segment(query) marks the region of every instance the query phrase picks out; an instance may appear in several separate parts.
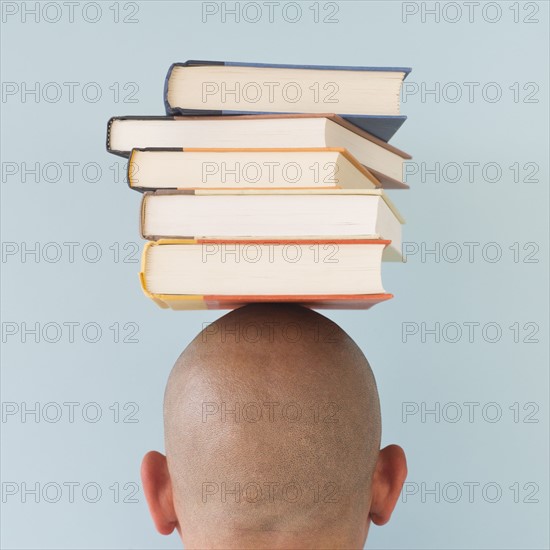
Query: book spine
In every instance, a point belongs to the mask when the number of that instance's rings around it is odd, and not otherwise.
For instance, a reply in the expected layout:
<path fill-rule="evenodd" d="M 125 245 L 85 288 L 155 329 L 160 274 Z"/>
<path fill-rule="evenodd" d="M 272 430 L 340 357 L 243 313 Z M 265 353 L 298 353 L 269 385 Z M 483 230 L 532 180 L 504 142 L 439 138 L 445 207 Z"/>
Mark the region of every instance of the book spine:
<path fill-rule="evenodd" d="M 111 147 L 111 131 L 114 121 L 118 119 L 118 117 L 111 117 L 108 121 L 107 125 L 106 140 L 106 149 L 109 153 L 126 158 L 128 156 L 126 152 L 114 150 Z"/>
<path fill-rule="evenodd" d="M 142 197 L 140 208 L 139 231 L 140 235 L 143 239 L 150 240 L 155 240 L 153 239 L 147 239 L 149 238 L 144 235 L 144 227 L 146 212 L 147 204 L 147 199 L 148 193 L 144 193 Z"/>
<path fill-rule="evenodd" d="M 127 184 L 129 188 L 137 191 L 141 191 L 141 187 L 140 189 L 139 186 L 133 186 L 132 182 L 133 176 L 134 170 L 135 172 L 134 165 L 134 158 L 136 153 L 136 149 L 132 149 L 127 163 L 126 172 Z"/>

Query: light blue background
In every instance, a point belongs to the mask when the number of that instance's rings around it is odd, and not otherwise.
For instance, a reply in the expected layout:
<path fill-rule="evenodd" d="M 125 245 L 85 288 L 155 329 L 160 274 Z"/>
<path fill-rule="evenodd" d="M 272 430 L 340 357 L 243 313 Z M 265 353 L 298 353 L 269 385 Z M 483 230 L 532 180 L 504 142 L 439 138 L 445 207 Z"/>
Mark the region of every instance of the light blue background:
<path fill-rule="evenodd" d="M 407 221 L 403 240 L 418 242 L 499 242 L 504 256 L 497 264 L 483 261 L 478 251 L 475 262 L 421 262 L 416 255 L 406 264 L 384 265 L 384 284 L 396 299 L 369 312 L 333 312 L 328 314 L 360 344 L 372 365 L 378 381 L 383 411 L 383 443 L 401 443 L 409 457 L 409 481 L 433 487 L 435 483 L 496 482 L 504 489 L 500 503 L 484 502 L 478 490 L 472 504 L 465 493 L 459 503 L 421 501 L 419 494 L 399 503 L 388 527 L 372 528 L 368 547 L 381 549 L 548 548 L 548 262 L 547 247 L 548 225 L 548 3 L 537 2 L 539 24 L 514 23 L 511 3 L 501 2 L 502 20 L 492 24 L 483 20 L 478 6 L 475 22 L 435 23 L 432 16 L 423 24 L 419 14 L 402 23 L 402 2 L 340 1 L 336 24 L 315 24 L 307 1 L 299 22 L 224 23 L 217 18 L 201 23 L 201 2 L 140 2 L 136 24 L 113 24 L 112 2 L 101 2 L 103 17 L 95 24 L 85 23 L 76 7 L 75 23 L 24 22 L 16 15 L 2 25 L 2 80 L 13 82 L 99 82 L 104 96 L 96 103 L 59 101 L 55 103 L 10 97 L 2 104 L 2 162 L 98 162 L 104 174 L 100 181 L 21 182 L 15 176 L 2 183 L 2 241 L 101 243 L 104 257 L 94 265 L 81 260 L 52 263 L 10 257 L 3 265 L 2 318 L 3 322 L 98 322 L 105 332 L 98 343 L 60 341 L 22 344 L 19 336 L 9 338 L 2 351 L 2 402 L 99 402 L 105 415 L 101 422 L 22 422 L 10 418 L 2 424 L 2 481 L 7 482 L 99 482 L 105 493 L 96 505 L 84 502 L 24 503 L 16 495 L 2 504 L 2 548 L 152 549 L 181 547 L 176 535 L 164 539 L 154 531 L 141 490 L 135 504 L 114 503 L 109 485 L 139 481 L 140 458 L 149 449 L 163 450 L 162 398 L 165 381 L 175 358 L 205 323 L 219 317 L 217 312 L 175 313 L 158 309 L 143 297 L 137 280 L 138 264 L 112 261 L 112 243 L 139 242 L 137 219 L 140 196 L 114 180 L 109 166 L 123 161 L 104 152 L 106 121 L 115 114 L 163 114 L 162 90 L 165 73 L 172 62 L 199 59 L 336 65 L 413 66 L 409 82 L 499 82 L 504 99 L 490 104 L 477 95 L 474 103 L 408 99 L 401 111 L 410 118 L 391 142 L 413 154 L 415 162 L 497 162 L 504 168 L 501 181 L 422 182 L 418 176 L 409 179 L 411 191 L 391 194 Z M 504 329 L 501 342 L 490 344 L 477 337 L 473 343 L 421 342 L 417 335 L 402 343 L 401 323 L 496 322 Z M 500 422 L 488 423 L 477 413 L 474 422 L 420 422 L 417 416 L 402 422 L 402 402 L 470 402 L 498 402 L 504 411 Z M 137 424 L 113 423 L 108 406 L 115 402 L 138 402 Z M 515 183 L 507 167 L 516 162 L 539 163 L 538 183 Z M 115 344 L 109 327 L 115 322 L 139 324 L 138 344 Z M 514 263 L 509 245 L 535 241 L 540 247 L 536 264 Z M 514 343 L 509 325 L 535 321 L 540 327 L 536 344 Z M 139 84 L 138 104 L 116 103 L 109 88 L 114 82 Z M 538 104 L 514 103 L 509 85 L 536 81 Z M 536 402 L 538 423 L 513 423 L 508 405 Z M 509 485 L 536 482 L 538 503 L 514 503 Z M 528 13 L 520 2 L 520 17 Z"/>

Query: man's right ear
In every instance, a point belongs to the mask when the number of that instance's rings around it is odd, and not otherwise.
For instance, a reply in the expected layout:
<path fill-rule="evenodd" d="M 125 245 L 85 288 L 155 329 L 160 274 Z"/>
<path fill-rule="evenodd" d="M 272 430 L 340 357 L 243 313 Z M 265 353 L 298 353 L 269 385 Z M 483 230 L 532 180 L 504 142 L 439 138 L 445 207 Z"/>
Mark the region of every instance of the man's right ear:
<path fill-rule="evenodd" d="M 161 453 L 154 451 L 150 451 L 144 456 L 141 467 L 141 476 L 144 492 L 148 505 L 150 513 L 157 529 L 160 534 L 169 535 L 178 527 L 178 522 L 173 501 L 173 497 L 171 481 L 168 469 L 166 457 Z"/>
<path fill-rule="evenodd" d="M 407 475 L 407 467 L 405 454 L 402 448 L 396 445 L 390 445 L 380 451 L 374 474 L 371 490 L 371 505 L 369 514 L 371 521 L 377 525 L 383 525 L 388 522 L 394 509 L 400 494 Z"/>

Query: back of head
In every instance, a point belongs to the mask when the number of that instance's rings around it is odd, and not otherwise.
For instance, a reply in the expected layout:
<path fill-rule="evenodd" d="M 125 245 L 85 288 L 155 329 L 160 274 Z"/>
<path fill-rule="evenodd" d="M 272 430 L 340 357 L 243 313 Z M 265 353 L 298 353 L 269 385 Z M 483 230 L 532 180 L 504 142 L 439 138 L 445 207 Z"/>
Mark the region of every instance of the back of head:
<path fill-rule="evenodd" d="M 380 414 L 377 390 L 370 366 L 359 348 L 343 330 L 323 316 L 300 306 L 259 304 L 247 306 L 229 313 L 202 331 L 179 357 L 169 378 L 164 405 L 166 450 L 175 506 L 185 542 L 192 545 L 215 538 L 229 547 L 275 547 L 278 542 L 300 541 L 301 547 L 318 547 L 319 541 L 341 540 L 364 528 L 369 506 L 369 490 L 380 446 Z"/>

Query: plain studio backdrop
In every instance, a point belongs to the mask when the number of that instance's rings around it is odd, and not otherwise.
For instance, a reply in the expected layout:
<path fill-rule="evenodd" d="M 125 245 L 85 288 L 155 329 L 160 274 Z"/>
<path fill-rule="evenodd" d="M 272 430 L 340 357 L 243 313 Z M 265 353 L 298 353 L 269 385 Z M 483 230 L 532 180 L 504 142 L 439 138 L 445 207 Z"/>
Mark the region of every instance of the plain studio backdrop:
<path fill-rule="evenodd" d="M 171 62 L 199 59 L 278 63 L 414 67 L 405 84 L 401 109 L 409 118 L 391 142 L 414 156 L 405 168 L 410 191 L 390 193 L 408 223 L 403 228 L 408 262 L 383 265 L 384 287 L 396 297 L 368 312 L 332 312 L 328 314 L 358 342 L 371 363 L 379 385 L 383 416 L 383 444 L 400 443 L 408 453 L 409 477 L 390 525 L 370 530 L 369 547 L 381 549 L 548 548 L 548 298 L 546 282 L 548 233 L 548 4 L 544 2 L 281 2 L 271 7 L 262 2 L 101 2 L 2 2 L 2 399 L 2 547 L 8 549 L 152 549 L 181 547 L 177 536 L 163 538 L 154 531 L 139 482 L 140 457 L 149 449 L 163 450 L 162 396 L 171 364 L 198 331 L 222 313 L 162 311 L 143 296 L 138 283 L 139 260 L 138 210 L 141 197 L 123 183 L 125 160 L 105 153 L 106 120 L 115 115 L 162 115 L 164 77 Z"/>

